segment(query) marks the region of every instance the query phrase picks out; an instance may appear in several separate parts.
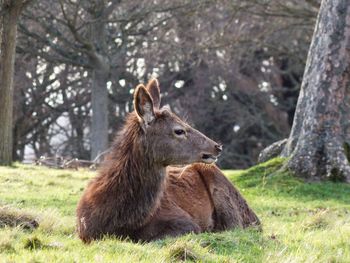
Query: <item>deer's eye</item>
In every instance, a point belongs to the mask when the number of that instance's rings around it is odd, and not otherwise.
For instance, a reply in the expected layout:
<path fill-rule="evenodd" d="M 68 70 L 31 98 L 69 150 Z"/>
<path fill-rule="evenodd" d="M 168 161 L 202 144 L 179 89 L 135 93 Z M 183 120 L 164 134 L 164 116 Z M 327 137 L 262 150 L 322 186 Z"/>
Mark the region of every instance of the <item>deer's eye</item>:
<path fill-rule="evenodd" d="M 176 129 L 175 128 L 174 133 L 179 136 L 184 135 L 185 135 L 186 131 L 185 133 L 185 130 L 181 129 Z"/>

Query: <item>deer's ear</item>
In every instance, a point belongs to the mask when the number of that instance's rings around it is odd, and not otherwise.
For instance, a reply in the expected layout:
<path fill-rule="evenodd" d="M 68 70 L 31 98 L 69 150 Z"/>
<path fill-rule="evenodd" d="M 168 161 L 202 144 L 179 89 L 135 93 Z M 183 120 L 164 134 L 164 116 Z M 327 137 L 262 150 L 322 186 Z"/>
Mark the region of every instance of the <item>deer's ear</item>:
<path fill-rule="evenodd" d="M 153 102 L 151 96 L 144 86 L 144 85 L 140 84 L 142 85 L 138 85 L 134 94 L 134 107 L 137 114 L 139 118 L 143 121 L 146 126 L 150 124 L 154 119 L 155 118 Z"/>
<path fill-rule="evenodd" d="M 159 109 L 160 105 L 160 92 L 159 83 L 157 79 L 153 78 L 148 83 L 146 87 L 147 90 L 150 94 L 153 100 L 154 106 L 155 108 Z"/>

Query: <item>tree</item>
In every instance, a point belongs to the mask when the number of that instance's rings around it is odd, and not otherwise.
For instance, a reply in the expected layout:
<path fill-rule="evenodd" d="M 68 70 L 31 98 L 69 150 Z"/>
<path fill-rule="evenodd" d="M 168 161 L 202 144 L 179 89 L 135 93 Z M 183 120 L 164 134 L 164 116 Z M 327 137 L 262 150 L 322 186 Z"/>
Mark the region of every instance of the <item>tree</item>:
<path fill-rule="evenodd" d="M 350 152 L 350 65 L 350 7 L 347 0 L 323 0 L 320 9 L 312 41 L 309 52 L 292 128 L 289 138 L 273 145 L 262 152 L 261 159 L 269 158 L 277 154 L 288 158 L 286 165 L 291 171 L 300 176 L 315 180 L 329 178 L 350 182 L 350 168 L 349 164 Z M 273 150 L 274 154 L 270 155 Z"/>
<path fill-rule="evenodd" d="M 31 0 L 1 0 L 0 3 L 0 106 L 0 160 L 0 164 L 9 165 L 12 161 L 12 152 L 13 138 L 12 134 L 13 122 L 12 118 L 13 110 L 13 80 L 17 29 L 17 24 L 20 14 L 23 9 Z"/>

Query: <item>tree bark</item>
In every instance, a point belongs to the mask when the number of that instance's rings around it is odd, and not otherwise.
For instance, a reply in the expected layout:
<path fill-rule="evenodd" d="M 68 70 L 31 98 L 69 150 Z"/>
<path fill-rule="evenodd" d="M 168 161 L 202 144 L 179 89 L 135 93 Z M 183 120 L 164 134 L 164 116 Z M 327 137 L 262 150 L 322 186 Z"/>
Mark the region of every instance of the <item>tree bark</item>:
<path fill-rule="evenodd" d="M 350 182 L 349 150 L 350 134 L 350 6 L 347 0 L 323 0 L 320 9 L 312 41 L 310 48 L 291 132 L 287 142 L 280 155 L 288 158 L 285 166 L 297 175 L 314 180 L 329 178 Z"/>
<path fill-rule="evenodd" d="M 110 67 L 110 63 L 108 60 L 108 56 L 104 53 L 107 49 L 106 40 L 106 22 L 101 17 L 105 8 L 105 2 L 100 0 L 96 1 L 96 5 L 91 14 L 93 19 L 96 21 L 92 26 L 91 39 L 93 50 L 88 51 L 91 65 L 92 65 L 92 89 L 91 98 L 92 108 L 91 131 L 91 160 L 94 160 L 98 155 L 106 150 L 108 146 L 108 130 L 109 126 L 108 119 L 108 97 L 107 82 L 109 77 Z"/>
<path fill-rule="evenodd" d="M 1 19 L 0 24 L 0 79 L 0 121 L 0 165 L 9 165 L 12 161 L 12 155 L 13 139 L 12 135 L 13 121 L 12 117 L 13 109 L 13 82 L 14 66 L 17 30 L 17 23 L 20 12 L 22 8 L 22 4 L 17 1 L 0 1 L 1 9 L 2 13 L 0 19 Z"/>
<path fill-rule="evenodd" d="M 92 111 L 91 134 L 91 160 L 93 160 L 101 153 L 107 149 L 108 145 L 108 91 L 106 85 L 108 78 L 108 74 L 104 70 L 98 69 L 94 69 L 92 79 L 92 96 L 91 100 L 92 104 Z"/>

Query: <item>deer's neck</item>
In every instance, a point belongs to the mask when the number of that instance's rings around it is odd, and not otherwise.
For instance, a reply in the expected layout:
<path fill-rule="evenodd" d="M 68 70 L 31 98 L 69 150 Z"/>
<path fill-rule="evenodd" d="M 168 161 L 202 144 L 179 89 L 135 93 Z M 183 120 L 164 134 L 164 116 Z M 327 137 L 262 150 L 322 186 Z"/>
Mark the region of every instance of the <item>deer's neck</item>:
<path fill-rule="evenodd" d="M 116 142 L 111 153 L 109 158 L 106 162 L 105 167 L 101 172 L 100 178 L 105 182 L 106 189 L 110 189 L 108 197 L 113 204 L 113 208 L 115 212 L 113 220 L 114 225 L 134 229 L 145 224 L 158 207 L 163 192 L 165 176 L 166 172 L 164 167 L 156 164 L 148 154 L 145 146 L 140 143 L 135 136 L 134 131 L 125 131 L 123 135 Z"/>

